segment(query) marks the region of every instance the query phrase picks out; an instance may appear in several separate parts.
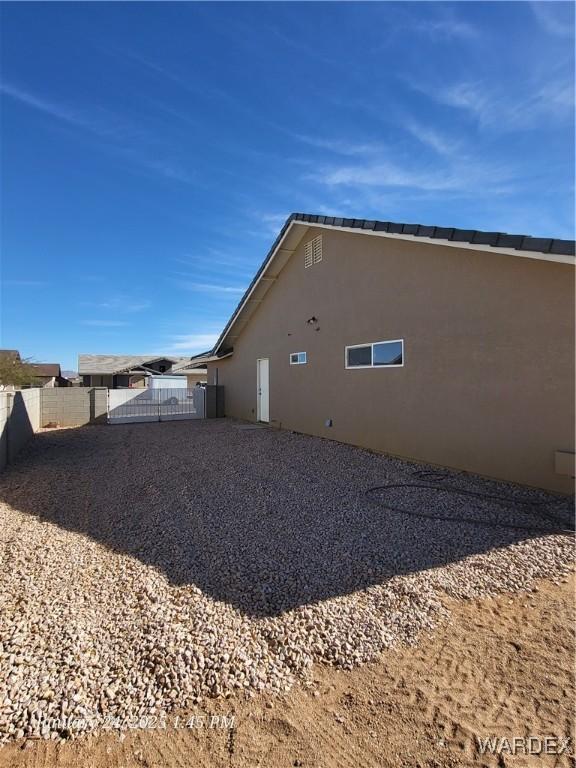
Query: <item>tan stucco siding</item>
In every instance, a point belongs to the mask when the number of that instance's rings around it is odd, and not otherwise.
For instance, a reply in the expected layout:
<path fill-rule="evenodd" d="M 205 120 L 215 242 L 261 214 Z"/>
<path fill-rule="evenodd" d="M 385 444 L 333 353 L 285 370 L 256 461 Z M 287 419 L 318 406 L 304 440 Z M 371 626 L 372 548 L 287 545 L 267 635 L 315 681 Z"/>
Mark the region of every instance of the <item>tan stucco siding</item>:
<path fill-rule="evenodd" d="M 187 387 L 192 388 L 198 383 L 206 383 L 207 379 L 207 370 L 193 370 L 188 372 L 186 377 L 187 379 Z"/>
<path fill-rule="evenodd" d="M 572 481 L 554 473 L 554 455 L 556 450 L 574 450 L 574 268 L 568 265 L 499 254 L 310 229 L 234 345 L 234 356 L 209 366 L 208 382 L 213 383 L 217 366 L 219 384 L 225 385 L 226 415 L 247 419 L 256 419 L 256 359 L 263 356 L 270 359 L 270 420 L 276 425 L 398 455 L 569 493 Z M 345 370 L 345 346 L 389 339 L 404 339 L 405 367 Z M 303 244 L 317 234 L 323 235 L 323 261 L 305 270 Z M 290 366 L 289 353 L 306 351 L 308 364 Z M 312 316 L 318 317 L 319 325 L 305 323 Z M 334 420 L 331 428 L 323 426 L 328 418 Z"/>

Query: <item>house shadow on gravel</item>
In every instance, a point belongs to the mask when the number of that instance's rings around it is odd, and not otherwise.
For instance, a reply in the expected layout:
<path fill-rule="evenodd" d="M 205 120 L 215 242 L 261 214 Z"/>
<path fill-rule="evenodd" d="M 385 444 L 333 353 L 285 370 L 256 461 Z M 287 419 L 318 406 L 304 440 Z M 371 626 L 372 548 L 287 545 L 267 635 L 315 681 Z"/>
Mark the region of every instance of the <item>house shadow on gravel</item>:
<path fill-rule="evenodd" d="M 295 607 L 346 594 L 385 582 L 395 575 L 419 572 L 547 533 L 529 530 L 530 526 L 550 526 L 550 522 L 532 502 L 544 503 L 571 516 L 571 500 L 559 504 L 551 495 L 453 472 L 439 479 L 483 495 L 508 495 L 506 502 L 413 486 L 432 486 L 439 480 L 418 465 L 325 440 L 268 429 L 245 430 L 227 419 L 109 426 L 92 426 L 40 433 L 17 462 L 0 475 L 0 500 L 25 513 L 89 537 L 113 551 L 128 554 L 163 573 L 172 585 L 195 585 L 216 600 L 223 601 L 252 616 L 272 616 Z M 390 510 L 390 506 L 406 509 L 527 526 L 523 528 L 492 527 L 448 520 L 433 520 Z M 384 484 L 398 487 L 366 494 L 367 489 Z"/>

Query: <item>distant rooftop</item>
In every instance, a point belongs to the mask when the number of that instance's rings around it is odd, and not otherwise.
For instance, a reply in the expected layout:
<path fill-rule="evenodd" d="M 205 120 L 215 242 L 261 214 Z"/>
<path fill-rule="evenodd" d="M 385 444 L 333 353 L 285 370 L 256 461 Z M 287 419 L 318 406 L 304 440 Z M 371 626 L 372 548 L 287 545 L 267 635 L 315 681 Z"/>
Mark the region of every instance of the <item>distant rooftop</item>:
<path fill-rule="evenodd" d="M 57 377 L 61 376 L 61 369 L 60 364 L 54 363 L 31 363 L 30 366 L 33 370 L 34 374 L 44 377 Z"/>
<path fill-rule="evenodd" d="M 112 374 L 130 370 L 136 367 L 152 363 L 159 360 L 167 360 L 179 366 L 184 364 L 190 361 L 190 356 L 184 357 L 177 357 L 169 355 L 103 355 L 81 354 L 78 357 L 78 374 Z"/>

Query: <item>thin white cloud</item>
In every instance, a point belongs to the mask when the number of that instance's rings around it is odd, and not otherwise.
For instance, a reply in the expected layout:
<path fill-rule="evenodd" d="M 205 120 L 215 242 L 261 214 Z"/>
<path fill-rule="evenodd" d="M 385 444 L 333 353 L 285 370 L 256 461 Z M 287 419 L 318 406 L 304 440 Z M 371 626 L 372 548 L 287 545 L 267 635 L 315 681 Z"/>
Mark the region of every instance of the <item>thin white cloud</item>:
<path fill-rule="evenodd" d="M 354 156 L 359 155 L 369 155 L 382 150 L 383 148 L 381 144 L 368 142 L 356 142 L 348 140 L 334 139 L 318 136 L 312 136 L 294 133 L 290 133 L 291 136 L 301 142 L 317 148 L 332 152 L 338 154 Z"/>
<path fill-rule="evenodd" d="M 251 218 L 258 222 L 259 228 L 247 227 L 243 232 L 243 236 L 269 240 L 271 237 L 275 238 L 279 233 L 290 214 L 286 211 L 278 212 L 267 212 L 255 210 L 251 210 L 247 212 Z"/>
<path fill-rule="evenodd" d="M 201 272 L 213 272 L 222 267 L 230 267 L 234 269 L 236 273 L 252 266 L 253 261 L 245 256 L 236 255 L 216 248 L 208 247 L 196 254 L 192 253 L 185 253 L 180 256 L 176 256 L 172 257 L 172 261 L 186 266 Z"/>
<path fill-rule="evenodd" d="M 103 282 L 107 279 L 101 275 L 81 275 L 76 278 L 83 282 L 95 283 L 98 282 Z"/>
<path fill-rule="evenodd" d="M 63 106 L 36 96 L 24 90 L 5 82 L 0 84 L 0 92 L 23 104 L 32 108 L 50 115 L 60 120 L 76 125 L 84 127 L 90 126 L 80 114 Z"/>
<path fill-rule="evenodd" d="M 88 131 L 101 138 L 129 138 L 134 139 L 137 135 L 141 135 L 141 130 L 136 130 L 120 119 L 104 110 L 93 110 L 89 113 L 85 110 L 78 110 L 34 94 L 10 83 L 2 82 L 0 86 L 0 93 L 32 109 L 36 110 L 68 124 Z"/>
<path fill-rule="evenodd" d="M 82 129 L 104 140 L 108 150 L 149 171 L 168 179 L 182 183 L 191 184 L 195 182 L 190 172 L 177 162 L 149 157 L 138 145 L 144 135 L 143 130 L 127 123 L 117 116 L 102 110 L 80 111 L 36 95 L 14 85 L 5 82 L 0 84 L 0 92 L 18 102 L 77 128 Z"/>
<path fill-rule="evenodd" d="M 426 169 L 414 170 L 407 165 L 403 166 L 394 163 L 383 161 L 376 163 L 339 166 L 322 170 L 309 178 L 330 187 L 342 187 L 358 188 L 367 187 L 412 189 L 427 192 L 436 191 L 465 193 L 473 196 L 477 194 L 477 185 L 482 185 L 483 190 L 494 193 L 502 189 L 503 183 L 509 181 L 512 175 L 509 169 L 500 166 L 495 174 L 494 168 L 484 164 L 479 164 L 470 160 L 462 160 L 456 163 L 441 167 L 430 166 Z"/>
<path fill-rule="evenodd" d="M 183 334 L 172 336 L 172 341 L 167 351 L 172 352 L 188 353 L 193 354 L 209 350 L 213 347 L 219 337 L 218 333 L 195 333 L 191 334 Z"/>
<path fill-rule="evenodd" d="M 574 87 L 573 80 L 559 77 L 557 74 L 547 82 L 534 87 L 530 93 L 522 95 L 500 92 L 489 87 L 485 83 L 464 81 L 437 88 L 413 86 L 440 103 L 466 112 L 477 120 L 481 127 L 489 127 L 501 131 L 528 129 L 553 119 L 572 119 L 574 112 Z"/>
<path fill-rule="evenodd" d="M 267 233 L 276 234 L 278 233 L 286 221 L 289 215 L 287 212 L 273 213 L 265 213 L 261 212 L 254 215 L 258 218 L 265 227 Z"/>
<path fill-rule="evenodd" d="M 470 44 L 484 41 L 486 34 L 486 26 L 480 27 L 458 16 L 454 9 L 442 3 L 426 2 L 426 17 L 421 8 L 419 13 L 413 13 L 408 10 L 413 3 L 394 3 L 395 10 L 393 21 L 390 17 L 392 12 L 386 8 L 386 22 L 381 31 L 381 42 L 371 53 L 377 53 L 394 42 L 399 43 L 406 37 L 414 38 L 418 37 L 418 45 L 425 41 L 434 44 L 442 44 L 458 42 Z"/>
<path fill-rule="evenodd" d="M 2 280 L 2 286 L 27 287 L 43 287 L 49 285 L 48 281 L 38 280 L 14 279 L 6 279 Z"/>
<path fill-rule="evenodd" d="M 403 127 L 422 144 L 432 149 L 439 155 L 449 157 L 453 156 L 458 150 L 460 143 L 449 138 L 435 129 L 428 125 L 424 125 L 412 119 L 408 119 L 403 123 Z"/>
<path fill-rule="evenodd" d="M 322 52 L 321 48 L 318 43 L 318 36 L 314 34 L 307 43 L 305 35 L 301 32 L 294 37 L 288 34 L 285 26 L 271 25 L 266 25 L 260 24 L 259 29 L 261 29 L 262 34 L 267 33 L 274 36 L 285 45 L 290 47 L 331 68 L 349 74 L 345 63 L 336 56 L 328 56 Z"/>
<path fill-rule="evenodd" d="M 82 324 L 87 326 L 96 327 L 106 328 L 123 327 L 129 325 L 129 323 L 125 321 L 113 320 L 97 319 L 92 320 L 83 320 Z"/>
<path fill-rule="evenodd" d="M 136 300 L 124 294 L 120 294 L 108 298 L 102 301 L 97 301 L 81 302 L 81 306 L 87 306 L 103 310 L 122 313 L 135 313 L 143 311 L 151 307 L 151 302 L 147 300 Z"/>
<path fill-rule="evenodd" d="M 435 41 L 444 41 L 450 39 L 462 39 L 469 40 L 479 38 L 480 34 L 478 29 L 468 22 L 452 17 L 430 19 L 420 21 L 410 25 L 410 31 L 423 34 Z"/>
<path fill-rule="evenodd" d="M 125 49 L 109 50 L 109 52 L 126 58 L 135 62 L 159 76 L 170 81 L 192 94 L 225 103 L 237 110 L 251 115 L 255 112 L 242 100 L 236 97 L 234 93 L 215 86 L 208 86 L 205 79 L 195 82 L 193 76 L 181 75 L 158 64 L 154 61 L 148 59 L 133 51 Z"/>
<path fill-rule="evenodd" d="M 108 151 L 132 163 L 147 172 L 174 181 L 187 184 L 191 184 L 195 183 L 195 179 L 189 171 L 180 164 L 172 161 L 149 157 L 142 149 L 131 144 L 132 145 L 109 146 Z"/>
<path fill-rule="evenodd" d="M 143 166 L 161 175 L 168 179 L 180 182 L 186 184 L 193 184 L 195 181 L 194 177 L 184 168 L 174 163 L 156 160 L 142 159 L 139 161 Z"/>
<path fill-rule="evenodd" d="M 575 233 L 574 228 L 573 207 L 568 199 L 565 205 L 558 206 L 556 210 L 545 210 L 542 205 L 536 204 L 530 202 L 514 200 L 502 206 L 500 202 L 489 208 L 485 215 L 489 222 L 485 228 L 535 236 L 574 239 Z"/>
<path fill-rule="evenodd" d="M 571 2 L 552 2 L 548 1 L 531 1 L 530 6 L 536 19 L 541 26 L 551 35 L 559 37 L 574 37 L 574 4 Z"/>
<path fill-rule="evenodd" d="M 178 287 L 188 291 L 213 294 L 236 294 L 240 295 L 244 293 L 247 288 L 234 285 L 226 285 L 211 283 L 207 283 L 197 282 L 193 280 L 185 279 L 172 279 L 171 281 L 177 285 Z"/>

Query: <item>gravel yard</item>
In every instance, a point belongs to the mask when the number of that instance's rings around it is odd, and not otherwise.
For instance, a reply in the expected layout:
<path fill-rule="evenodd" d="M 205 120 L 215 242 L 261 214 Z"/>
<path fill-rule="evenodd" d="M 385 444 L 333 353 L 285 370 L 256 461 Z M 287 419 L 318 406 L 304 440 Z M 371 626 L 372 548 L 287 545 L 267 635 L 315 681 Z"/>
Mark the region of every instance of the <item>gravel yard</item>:
<path fill-rule="evenodd" d="M 437 474 L 428 468 L 329 441 L 222 420 L 59 429 L 40 434 L 27 454 L 0 477 L 0 741 L 34 735 L 50 737 L 125 724 L 129 718 L 192 707 L 207 697 L 261 690 L 284 693 L 318 661 L 347 668 L 378 657 L 385 648 L 415 643 L 419 634 L 449 620 L 449 598 L 466 599 L 529 590 L 536 579 L 562 580 L 573 562 L 573 537 L 540 529 L 564 528 L 571 516 L 571 503 L 546 494 L 455 473 Z M 441 521 L 389 509 L 437 514 Z M 483 524 L 471 524 L 455 518 L 474 519 Z M 509 527 L 485 525 L 497 521 Z"/>

